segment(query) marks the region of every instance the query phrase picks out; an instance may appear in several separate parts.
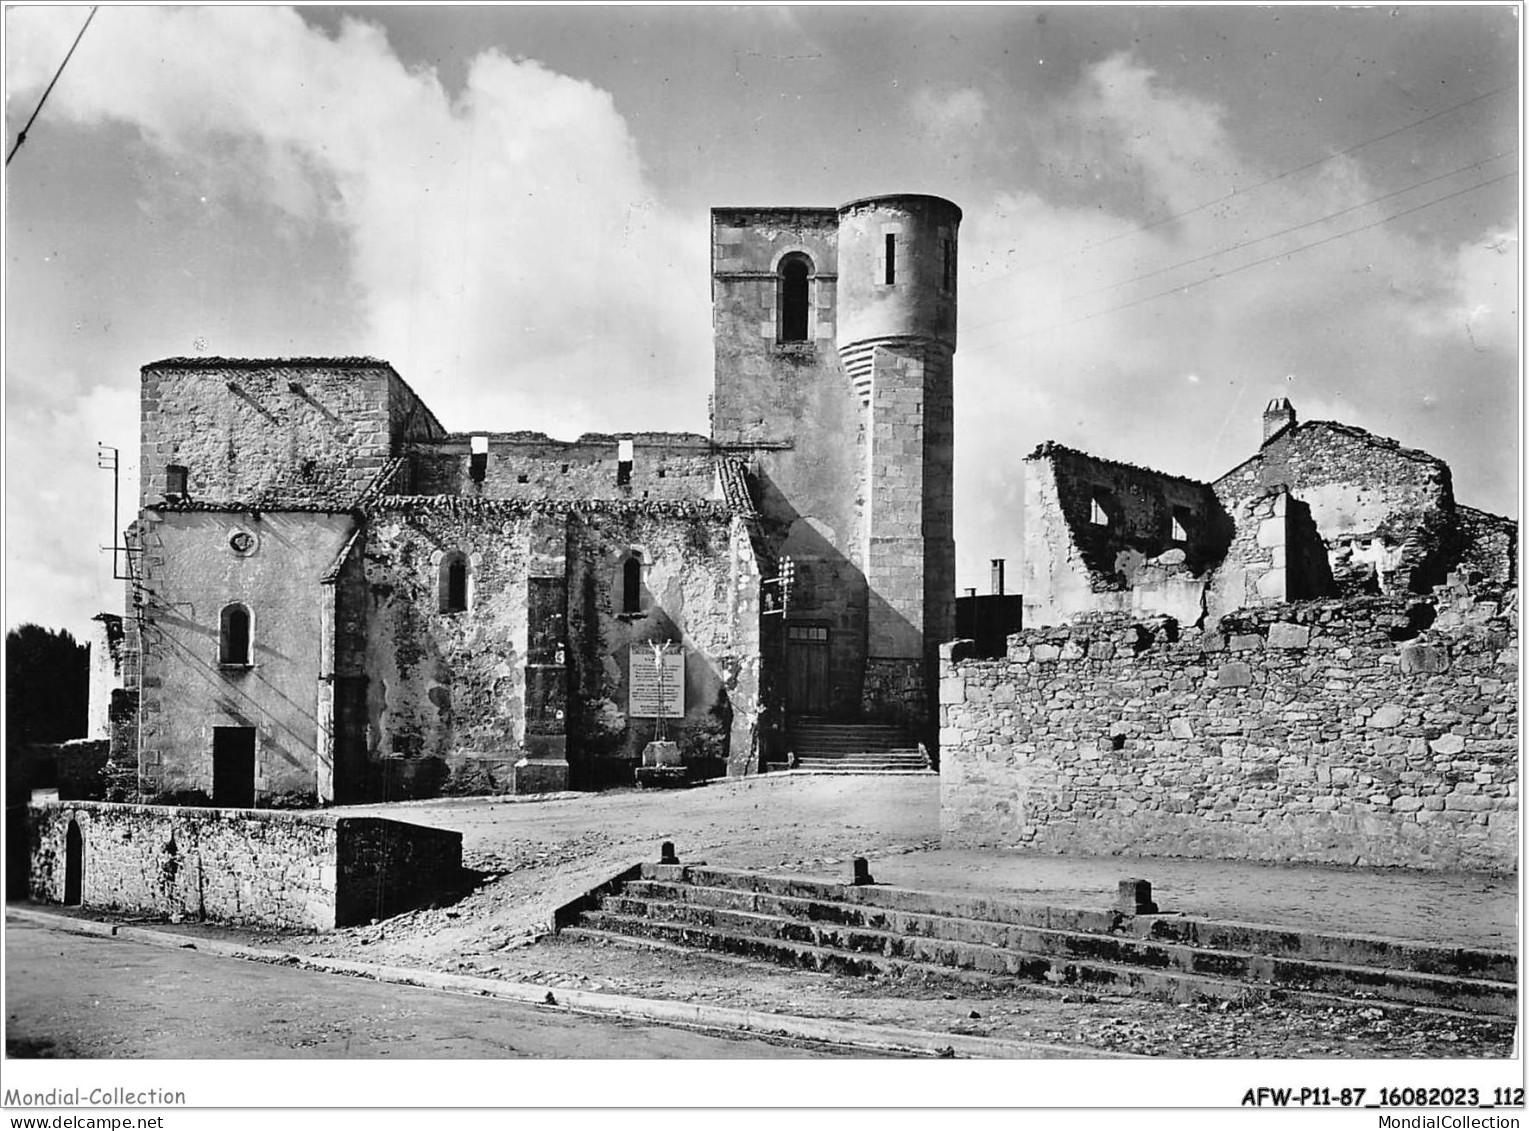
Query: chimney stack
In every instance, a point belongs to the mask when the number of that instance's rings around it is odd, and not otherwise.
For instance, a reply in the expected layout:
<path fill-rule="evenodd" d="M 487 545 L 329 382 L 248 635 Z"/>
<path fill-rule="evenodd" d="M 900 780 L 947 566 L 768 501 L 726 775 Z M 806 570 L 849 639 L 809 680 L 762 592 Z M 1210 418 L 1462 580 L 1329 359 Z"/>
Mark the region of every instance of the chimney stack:
<path fill-rule="evenodd" d="M 1289 400 L 1283 397 L 1270 399 L 1263 413 L 1263 443 L 1266 444 L 1276 436 L 1296 425 L 1296 413 Z"/>

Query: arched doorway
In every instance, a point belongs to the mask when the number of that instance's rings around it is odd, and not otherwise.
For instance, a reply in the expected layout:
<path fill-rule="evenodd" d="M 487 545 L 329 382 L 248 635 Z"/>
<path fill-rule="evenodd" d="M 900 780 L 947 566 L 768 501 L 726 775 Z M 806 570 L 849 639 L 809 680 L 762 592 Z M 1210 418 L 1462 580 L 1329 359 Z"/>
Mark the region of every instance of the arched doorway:
<path fill-rule="evenodd" d="M 67 905 L 80 905 L 82 901 L 84 862 L 84 852 L 83 837 L 76 820 L 71 819 L 67 830 L 66 841 L 65 877 L 63 903 Z"/>

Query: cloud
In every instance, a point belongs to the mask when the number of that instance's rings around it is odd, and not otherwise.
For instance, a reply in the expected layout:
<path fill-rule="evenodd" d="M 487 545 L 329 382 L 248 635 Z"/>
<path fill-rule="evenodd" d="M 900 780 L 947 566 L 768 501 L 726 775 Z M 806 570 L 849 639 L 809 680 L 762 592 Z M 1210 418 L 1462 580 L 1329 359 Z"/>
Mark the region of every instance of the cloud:
<path fill-rule="evenodd" d="M 1259 411 L 1270 395 L 1290 395 L 1303 419 L 1336 404 L 1343 419 L 1451 459 L 1463 502 L 1483 488 L 1509 500 L 1516 445 L 1516 238 L 1497 216 L 1463 247 L 1442 246 L 1422 229 L 1375 221 L 1471 182 L 1446 182 L 1383 206 L 1364 203 L 1385 194 L 1354 161 L 1342 158 L 1253 190 L 1278 173 L 1239 148 L 1220 107 L 1174 88 L 1126 55 L 1115 55 L 1086 71 L 1076 89 L 1029 126 L 1039 185 L 1007 189 L 967 210 L 963 226 L 962 337 L 958 354 L 958 539 L 964 576 L 976 577 L 986 557 L 1021 555 L 1017 523 L 989 525 L 1018 506 L 1022 456 L 1039 440 L 1055 439 L 1102 455 L 1209 480 L 1230 468 L 1257 444 Z M 1485 424 L 1492 434 L 1486 444 L 1457 442 L 1462 433 Z"/>
<path fill-rule="evenodd" d="M 137 438 L 131 427 L 137 416 L 137 393 L 97 387 L 75 398 L 53 404 L 40 397 L 7 397 L 5 455 L 8 500 L 5 591 L 7 622 L 12 625 L 29 622 L 59 627 L 62 612 L 69 618 L 65 626 L 80 639 L 89 631 L 88 617 L 98 610 L 120 610 L 124 601 L 121 583 L 113 580 L 110 552 L 96 549 L 112 545 L 111 472 L 96 468 L 92 450 L 97 439 L 119 448 L 123 475 L 121 494 L 123 525 L 132 520 L 137 490 Z M 73 384 L 72 374 L 60 373 L 53 376 L 66 387 Z"/>
<path fill-rule="evenodd" d="M 911 111 L 916 121 L 922 128 L 935 135 L 947 135 L 953 133 L 975 133 L 983 124 L 988 114 L 988 102 L 980 91 L 970 87 L 942 92 L 926 89 L 918 91 L 911 100 Z"/>
<path fill-rule="evenodd" d="M 173 352 L 372 354 L 390 360 L 450 428 L 543 429 L 565 437 L 597 428 L 702 428 L 711 367 L 707 234 L 694 215 L 677 217 L 653 198 L 631 132 L 609 93 L 532 61 L 485 50 L 471 61 L 461 91 L 449 94 L 431 69 L 405 66 L 377 26 L 346 18 L 332 37 L 289 9 L 264 7 L 102 8 L 55 90 L 28 148 L 28 213 L 10 204 L 11 236 L 66 242 L 64 260 L 43 266 L 53 244 L 38 242 L 11 280 L 33 297 L 11 308 L 7 357 L 7 620 L 61 621 L 80 633 L 94 610 L 121 608 L 121 595 L 96 547 L 109 540 L 110 495 L 91 455 L 97 438 L 122 446 L 124 465 L 136 463 L 136 366 Z M 82 23 L 84 9 L 7 9 L 7 98 L 13 130 L 24 120 Z M 105 176 L 137 199 L 102 218 L 75 165 L 54 173 L 70 192 L 55 202 L 35 187 L 74 143 L 93 180 Z M 73 310 L 89 311 L 98 323 L 89 335 L 69 330 Z"/>
<path fill-rule="evenodd" d="M 405 67 L 377 26 L 347 18 L 332 39 L 289 9 L 190 7 L 103 11 L 49 103 L 50 112 L 84 125 L 118 122 L 137 128 L 155 158 L 174 166 L 179 191 L 210 203 L 233 198 L 279 209 L 288 226 L 335 225 L 346 238 L 350 284 L 367 326 L 365 351 L 390 359 L 452 427 L 488 419 L 508 427 L 566 424 L 567 403 L 609 401 L 613 368 L 635 389 L 629 407 L 649 423 L 685 409 L 697 418 L 709 363 L 706 244 L 692 217 L 677 218 L 659 205 L 644 180 L 635 142 L 608 93 L 537 63 L 486 51 L 471 61 L 464 90 L 449 96 L 432 70 Z M 42 82 L 63 20 L 57 13 L 10 10 L 13 92 Z"/>

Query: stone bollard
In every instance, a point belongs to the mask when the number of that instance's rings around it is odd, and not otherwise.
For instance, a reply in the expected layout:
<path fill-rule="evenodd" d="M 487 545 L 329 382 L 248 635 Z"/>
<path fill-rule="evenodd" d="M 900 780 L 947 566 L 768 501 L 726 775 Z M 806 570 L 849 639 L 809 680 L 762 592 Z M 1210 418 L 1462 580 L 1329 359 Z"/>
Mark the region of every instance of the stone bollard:
<path fill-rule="evenodd" d="M 874 885 L 875 881 L 870 874 L 867 860 L 863 857 L 853 857 L 853 872 L 852 885 L 861 886 Z"/>
<path fill-rule="evenodd" d="M 675 851 L 674 845 L 672 841 L 663 841 L 661 847 L 660 864 L 675 865 L 680 863 Z"/>
<path fill-rule="evenodd" d="M 1156 914 L 1159 908 L 1152 900 L 1151 882 L 1132 878 L 1119 880 L 1117 898 L 1114 909 L 1129 914 Z"/>

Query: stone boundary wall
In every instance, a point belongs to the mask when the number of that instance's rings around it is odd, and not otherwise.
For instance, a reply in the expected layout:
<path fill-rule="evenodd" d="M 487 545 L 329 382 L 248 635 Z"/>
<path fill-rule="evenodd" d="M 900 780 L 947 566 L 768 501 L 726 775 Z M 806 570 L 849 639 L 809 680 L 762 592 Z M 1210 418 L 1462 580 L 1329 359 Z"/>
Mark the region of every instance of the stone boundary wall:
<path fill-rule="evenodd" d="M 31 898 L 56 903 L 66 900 L 68 829 L 73 821 L 83 841 L 80 905 L 120 911 L 286 928 L 327 929 L 394 914 L 460 882 L 461 834 L 388 820 L 287 811 L 182 808 L 96 802 L 42 802 L 27 807 Z"/>
<path fill-rule="evenodd" d="M 1013 635 L 1004 660 L 971 660 L 968 641 L 943 646 L 941 660 L 941 807 L 944 844 L 1071 852 L 1511 871 L 1518 865 L 1517 599 L 1441 589 L 1433 600 L 1381 598 L 1274 606 L 1228 616 L 1204 631 L 1153 621 L 1101 617 Z"/>

